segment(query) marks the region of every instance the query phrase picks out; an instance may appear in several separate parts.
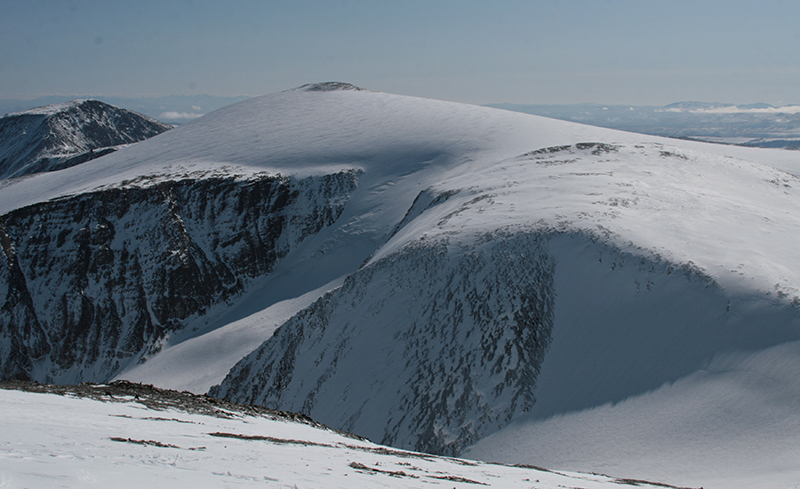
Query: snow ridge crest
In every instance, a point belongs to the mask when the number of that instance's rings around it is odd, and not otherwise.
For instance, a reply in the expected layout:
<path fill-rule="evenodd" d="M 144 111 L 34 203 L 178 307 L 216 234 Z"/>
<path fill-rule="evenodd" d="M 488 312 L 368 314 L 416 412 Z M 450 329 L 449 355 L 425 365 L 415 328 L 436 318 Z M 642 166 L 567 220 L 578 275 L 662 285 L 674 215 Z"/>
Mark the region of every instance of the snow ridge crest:
<path fill-rule="evenodd" d="M 52 104 L 33 108 L 19 112 L 9 113 L 2 117 L 9 117 L 29 115 L 50 115 L 70 110 L 87 104 L 92 105 L 108 105 L 98 100 L 88 98 L 86 99 L 77 99 L 66 102 Z"/>

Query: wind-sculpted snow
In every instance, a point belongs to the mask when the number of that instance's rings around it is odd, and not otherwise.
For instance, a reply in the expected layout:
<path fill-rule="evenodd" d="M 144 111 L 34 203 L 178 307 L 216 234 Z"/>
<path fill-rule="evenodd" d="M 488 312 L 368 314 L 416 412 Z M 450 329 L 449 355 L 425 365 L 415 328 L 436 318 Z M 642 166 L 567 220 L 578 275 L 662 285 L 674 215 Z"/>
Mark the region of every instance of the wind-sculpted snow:
<path fill-rule="evenodd" d="M 147 356 L 157 351 L 166 335 L 185 326 L 187 318 L 203 314 L 210 305 L 226 301 L 239 294 L 251 279 L 269 274 L 276 262 L 295 245 L 337 219 L 356 184 L 357 172 L 346 172 L 302 180 L 264 175 L 243 180 L 237 178 L 190 180 L 162 183 L 143 188 L 116 188 L 31 206 L 11 212 L 0 219 L 0 233 L 4 254 L 0 262 L 0 322 L 2 329 L 0 376 L 63 382 L 107 379 L 139 355 Z"/>
<path fill-rule="evenodd" d="M 549 343 L 553 319 L 553 280 L 554 264 L 548 252 L 545 234 L 499 234 L 479 236 L 477 244 L 419 240 L 349 276 L 342 287 L 333 291 L 283 325 L 269 341 L 237 365 L 221 385 L 211 390 L 212 395 L 306 413 L 326 422 L 391 445 L 429 452 L 452 454 L 486 434 L 498 429 L 534 406 L 536 378 Z"/>
<path fill-rule="evenodd" d="M 96 100 L 77 100 L 68 103 L 51 105 L 0 117 L 0 178 L 11 178 L 35 173 L 53 171 L 74 166 L 115 151 L 118 146 L 137 142 L 157 135 L 171 128 L 171 126 L 137 113 L 112 106 Z"/>

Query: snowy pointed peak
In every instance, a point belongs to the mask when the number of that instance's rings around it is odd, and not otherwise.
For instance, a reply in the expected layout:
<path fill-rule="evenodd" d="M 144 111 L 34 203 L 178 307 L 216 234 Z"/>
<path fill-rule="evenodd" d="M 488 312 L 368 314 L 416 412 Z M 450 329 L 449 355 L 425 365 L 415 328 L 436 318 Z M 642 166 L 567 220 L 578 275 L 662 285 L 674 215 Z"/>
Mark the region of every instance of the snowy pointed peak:
<path fill-rule="evenodd" d="M 324 82 L 320 83 L 315 83 L 303 85 L 293 90 L 312 92 L 319 91 L 323 92 L 332 91 L 366 91 L 366 90 L 351 84 L 342 82 Z"/>
<path fill-rule="evenodd" d="M 95 99 L 76 99 L 66 102 L 53 104 L 34 108 L 18 112 L 6 114 L 4 117 L 20 116 L 25 115 L 50 115 L 67 111 L 86 104 L 95 105 L 108 105 Z"/>
<path fill-rule="evenodd" d="M 115 151 L 117 146 L 134 143 L 161 133 L 171 128 L 171 126 L 141 114 L 114 106 L 95 99 L 78 99 L 73 101 L 44 106 L 0 117 L 0 179 L 10 178 L 67 168 Z"/>
<path fill-rule="evenodd" d="M 157 125 L 164 126 L 165 130 L 171 126 L 143 114 L 115 106 L 99 100 L 90 98 L 86 99 L 77 99 L 66 102 L 37 107 L 23 111 L 5 114 L 0 119 L 13 119 L 22 116 L 48 116 L 63 115 L 71 113 L 91 114 L 101 114 L 105 112 L 114 113 L 134 114 L 137 118 L 146 120 Z"/>

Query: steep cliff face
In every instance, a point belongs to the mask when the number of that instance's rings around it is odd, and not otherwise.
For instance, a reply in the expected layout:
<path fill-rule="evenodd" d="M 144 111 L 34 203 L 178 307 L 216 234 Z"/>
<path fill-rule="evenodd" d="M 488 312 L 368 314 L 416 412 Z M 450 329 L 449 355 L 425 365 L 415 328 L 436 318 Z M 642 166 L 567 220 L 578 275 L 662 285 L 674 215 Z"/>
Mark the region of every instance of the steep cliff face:
<path fill-rule="evenodd" d="M 306 413 L 383 443 L 434 453 L 454 454 L 487 433 L 495 431 L 534 406 L 536 378 L 550 340 L 555 296 L 553 284 L 554 263 L 548 252 L 544 234 L 500 234 L 480 236 L 474 243 L 416 241 L 349 276 L 342 287 L 333 291 L 283 325 L 274 336 L 236 366 L 222 384 L 212 389 L 211 395 Z"/>
<path fill-rule="evenodd" d="M 107 380 L 133 359 L 153 353 L 167 334 L 184 326 L 186 319 L 238 294 L 250 279 L 268 274 L 278 260 L 296 244 L 337 220 L 357 182 L 357 172 L 344 172 L 299 180 L 280 176 L 172 181 L 141 188 L 115 188 L 25 207 L 0 217 L 0 238 L 4 255 L 0 261 L 0 323 L 3 332 L 0 347 L 0 377 L 26 377 L 42 381 L 70 382 Z"/>
<path fill-rule="evenodd" d="M 0 117 L 0 178 L 9 178 L 36 173 L 57 170 L 74 166 L 115 151 L 117 146 L 138 142 L 169 130 L 171 126 L 146 116 L 94 100 L 77 100 L 71 102 L 42 107 Z"/>

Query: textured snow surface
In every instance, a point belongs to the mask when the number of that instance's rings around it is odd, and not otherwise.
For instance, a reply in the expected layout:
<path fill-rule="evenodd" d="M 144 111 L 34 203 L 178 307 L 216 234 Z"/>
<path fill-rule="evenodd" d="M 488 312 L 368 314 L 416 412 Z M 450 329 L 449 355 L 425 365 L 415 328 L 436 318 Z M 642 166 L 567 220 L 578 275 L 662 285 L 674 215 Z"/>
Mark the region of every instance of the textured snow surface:
<path fill-rule="evenodd" d="M 122 188 L 157 189 L 171 181 L 209 181 L 227 175 L 242 180 L 268 176 L 300 180 L 336 175 L 357 175 L 357 185 L 337 201 L 342 207 L 334 222 L 314 229 L 236 296 L 211 306 L 165 339 L 161 352 L 120 376 L 200 392 L 221 381 L 213 393 L 285 409 L 305 410 L 322 422 L 399 446 L 505 461 L 545 464 L 552 468 L 618 473 L 690 486 L 701 479 L 706 487 L 784 487 L 795 472 L 778 467 L 800 448 L 800 412 L 794 404 L 796 362 L 793 347 L 800 339 L 800 260 L 795 241 L 800 232 L 800 158 L 797 152 L 721 146 L 631 134 L 492 109 L 323 85 L 246 100 L 108 156 L 63 171 L 0 183 L 0 212 L 81 193 Z M 298 219 L 316 215 L 311 205 L 297 209 Z M 3 244 L 7 257 L 17 248 Z"/>
<path fill-rule="evenodd" d="M 493 487 L 502 488 L 539 488 L 578 487 L 593 489 L 633 487 L 613 477 L 573 473 L 558 473 L 528 468 L 481 463 L 403 451 L 366 442 L 306 424 L 265 416 L 245 415 L 232 412 L 230 419 L 176 410 L 151 410 L 132 399 L 110 398 L 106 401 L 26 392 L 0 390 L 0 486 L 18 488 L 98 487 L 139 488 L 145 486 L 179 488 L 214 487 L 325 488 L 415 488 L 421 486 L 451 488 Z M 638 483 L 637 487 L 658 487 Z"/>

